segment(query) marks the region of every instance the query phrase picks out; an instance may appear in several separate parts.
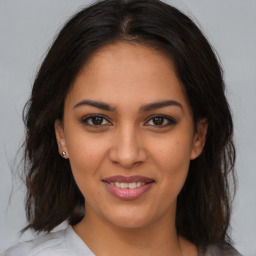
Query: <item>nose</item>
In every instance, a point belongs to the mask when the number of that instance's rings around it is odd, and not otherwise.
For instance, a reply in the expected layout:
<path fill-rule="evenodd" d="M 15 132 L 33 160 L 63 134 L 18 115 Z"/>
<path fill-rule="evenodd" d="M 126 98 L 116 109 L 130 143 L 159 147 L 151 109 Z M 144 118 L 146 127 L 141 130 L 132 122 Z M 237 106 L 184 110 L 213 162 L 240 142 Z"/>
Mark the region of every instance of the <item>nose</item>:
<path fill-rule="evenodd" d="M 120 128 L 115 134 L 113 140 L 112 146 L 109 153 L 109 158 L 112 163 L 117 164 L 127 169 L 131 168 L 136 165 L 140 164 L 146 161 L 147 157 L 147 155 L 146 151 L 143 147 L 142 139 L 141 139 L 139 134 L 136 130 L 136 129 L 131 127 L 125 126 L 127 127 Z"/>

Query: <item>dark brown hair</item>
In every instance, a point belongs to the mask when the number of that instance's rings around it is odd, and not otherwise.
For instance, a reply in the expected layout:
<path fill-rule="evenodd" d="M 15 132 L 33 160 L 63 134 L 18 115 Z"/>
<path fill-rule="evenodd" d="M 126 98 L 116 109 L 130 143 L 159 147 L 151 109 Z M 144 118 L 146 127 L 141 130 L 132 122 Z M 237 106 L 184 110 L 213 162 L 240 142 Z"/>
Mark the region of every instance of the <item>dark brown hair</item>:
<path fill-rule="evenodd" d="M 208 130 L 205 147 L 201 155 L 191 162 L 188 176 L 185 184 L 178 198 L 176 224 L 178 234 L 182 235 L 197 245 L 205 246 L 216 241 L 228 241 L 227 231 L 229 226 L 231 197 L 229 181 L 235 184 L 234 173 L 235 150 L 232 139 L 233 127 L 229 106 L 226 99 L 222 71 L 217 58 L 207 40 L 195 24 L 185 15 L 175 8 L 157 0 L 105 0 L 84 9 L 71 18 L 60 32 L 50 49 L 41 66 L 34 83 L 31 97 L 24 110 L 24 121 L 26 126 L 25 155 L 25 171 L 27 191 L 26 206 L 28 225 L 24 230 L 30 228 L 39 232 L 44 231 L 48 232 L 61 223 L 66 220 L 72 225 L 77 223 L 85 216 L 84 199 L 73 178 L 69 162 L 59 155 L 54 130 L 54 123 L 56 119 L 62 119 L 64 100 L 75 78 L 85 63 L 96 50 L 105 45 L 120 41 L 131 42 L 149 46 L 162 52 L 173 61 L 177 74 L 185 89 L 192 110 L 195 124 L 199 118 L 208 118 Z"/>

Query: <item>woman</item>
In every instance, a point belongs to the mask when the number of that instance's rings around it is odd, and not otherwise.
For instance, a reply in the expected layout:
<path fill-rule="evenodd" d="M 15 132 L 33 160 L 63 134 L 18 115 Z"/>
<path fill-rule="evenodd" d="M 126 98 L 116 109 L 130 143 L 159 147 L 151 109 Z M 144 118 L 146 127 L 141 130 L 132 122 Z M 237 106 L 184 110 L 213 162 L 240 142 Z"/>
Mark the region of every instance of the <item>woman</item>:
<path fill-rule="evenodd" d="M 210 45 L 195 24 L 186 16 L 173 7 L 156 0 L 123 1 L 117 0 L 106 0 L 93 5 L 76 14 L 62 29 L 49 51 L 35 79 L 31 97 L 25 109 L 25 122 L 27 131 L 25 143 L 25 150 L 27 197 L 26 206 L 28 225 L 24 230 L 31 229 L 37 232 L 49 232 L 64 221 L 68 222 L 68 229 L 55 233 L 49 233 L 30 242 L 26 242 L 9 249 L 4 255 L 182 255 L 240 255 L 230 244 L 228 233 L 230 214 L 230 199 L 229 179 L 234 180 L 234 169 L 235 151 L 232 139 L 233 127 L 231 115 L 225 95 L 221 69 Z"/>

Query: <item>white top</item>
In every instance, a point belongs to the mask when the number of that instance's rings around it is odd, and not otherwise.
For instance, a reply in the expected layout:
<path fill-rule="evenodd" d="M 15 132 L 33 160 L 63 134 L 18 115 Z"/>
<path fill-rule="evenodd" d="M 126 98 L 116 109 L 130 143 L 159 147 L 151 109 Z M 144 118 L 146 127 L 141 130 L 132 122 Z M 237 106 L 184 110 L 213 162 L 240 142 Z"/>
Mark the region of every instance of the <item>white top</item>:
<path fill-rule="evenodd" d="M 81 239 L 74 231 L 70 225 L 64 230 L 53 233 L 50 233 L 39 237 L 33 240 L 21 243 L 13 247 L 12 247 L 2 254 L 0 256 L 95 256 L 87 246 Z"/>
<path fill-rule="evenodd" d="M 47 234 L 30 241 L 20 243 L 10 248 L 0 256 L 95 256 L 92 252 L 77 234 L 76 234 L 71 226 L 69 226 L 64 230 Z M 214 245 L 210 246 L 204 256 L 242 256 L 234 248 L 226 244 L 222 244 L 220 245 Z M 199 252 L 199 256 L 203 256 L 202 252 Z"/>

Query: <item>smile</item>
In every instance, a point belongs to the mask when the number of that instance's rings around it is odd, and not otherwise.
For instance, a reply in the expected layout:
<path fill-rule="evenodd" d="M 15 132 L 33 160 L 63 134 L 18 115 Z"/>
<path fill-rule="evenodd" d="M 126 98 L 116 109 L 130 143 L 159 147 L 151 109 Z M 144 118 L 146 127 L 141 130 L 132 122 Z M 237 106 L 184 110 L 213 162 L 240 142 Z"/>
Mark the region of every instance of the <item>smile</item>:
<path fill-rule="evenodd" d="M 118 182 L 111 182 L 109 183 L 113 186 L 119 187 L 117 188 L 128 189 L 134 189 L 139 187 L 146 184 L 144 183 L 146 182 L 138 182 L 126 183 L 120 182 L 122 183 Z"/>
<path fill-rule="evenodd" d="M 146 177 L 140 176 L 132 176 L 128 177 L 120 176 L 114 176 L 101 180 L 104 182 L 105 186 L 110 193 L 116 197 L 123 200 L 131 200 L 136 199 L 140 197 L 144 194 L 150 189 L 154 182 L 154 180 Z"/>

